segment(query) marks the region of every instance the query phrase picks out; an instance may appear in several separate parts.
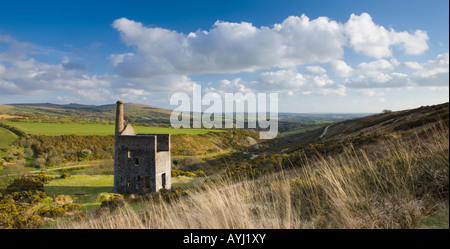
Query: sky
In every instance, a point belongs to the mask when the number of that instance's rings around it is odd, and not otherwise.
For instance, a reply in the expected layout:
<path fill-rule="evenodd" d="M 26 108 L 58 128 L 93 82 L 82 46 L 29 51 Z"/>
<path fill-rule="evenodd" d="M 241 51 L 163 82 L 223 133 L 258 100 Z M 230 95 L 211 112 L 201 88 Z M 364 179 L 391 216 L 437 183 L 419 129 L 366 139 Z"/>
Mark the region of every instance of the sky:
<path fill-rule="evenodd" d="M 447 0 L 345 1 L 329 0 L 307 1 L 260 0 L 198 1 L 46 1 L 37 1 L 0 1 L 0 104 L 19 103 L 52 103 L 63 104 L 74 103 L 100 105 L 114 103 L 119 100 L 173 109 L 169 98 L 175 93 L 182 92 L 192 95 L 193 85 L 201 85 L 203 94 L 210 93 L 278 93 L 279 112 L 307 113 L 380 113 L 383 109 L 400 110 L 449 102 L 449 4 Z"/>

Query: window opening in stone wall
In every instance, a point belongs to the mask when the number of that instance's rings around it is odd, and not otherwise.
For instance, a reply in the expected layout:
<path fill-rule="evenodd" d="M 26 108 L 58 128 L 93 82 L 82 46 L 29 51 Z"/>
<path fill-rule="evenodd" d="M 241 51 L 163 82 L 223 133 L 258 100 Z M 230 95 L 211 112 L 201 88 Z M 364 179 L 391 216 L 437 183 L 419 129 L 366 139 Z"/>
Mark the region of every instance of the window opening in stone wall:
<path fill-rule="evenodd" d="M 145 178 L 145 186 L 147 189 L 150 188 L 150 178 L 151 177 L 147 176 Z"/>
<path fill-rule="evenodd" d="M 166 173 L 164 173 L 161 175 L 162 179 L 162 188 L 164 188 L 165 190 L 166 186 Z"/>

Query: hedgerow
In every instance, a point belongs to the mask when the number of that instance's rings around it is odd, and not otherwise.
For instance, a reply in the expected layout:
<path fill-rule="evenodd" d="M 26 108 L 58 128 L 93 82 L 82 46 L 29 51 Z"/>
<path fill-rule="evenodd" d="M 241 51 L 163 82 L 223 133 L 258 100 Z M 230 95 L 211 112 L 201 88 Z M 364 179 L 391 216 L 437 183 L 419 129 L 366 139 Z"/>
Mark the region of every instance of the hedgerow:
<path fill-rule="evenodd" d="M 114 150 L 114 136 L 102 136 L 92 135 L 88 136 L 70 135 L 53 136 L 35 135 L 30 135 L 32 136 L 22 138 L 17 141 L 17 145 L 26 148 L 31 148 L 33 152 L 33 158 L 40 158 L 44 159 L 43 162 L 46 166 L 51 166 L 60 164 L 64 162 L 105 159 L 112 159 Z"/>

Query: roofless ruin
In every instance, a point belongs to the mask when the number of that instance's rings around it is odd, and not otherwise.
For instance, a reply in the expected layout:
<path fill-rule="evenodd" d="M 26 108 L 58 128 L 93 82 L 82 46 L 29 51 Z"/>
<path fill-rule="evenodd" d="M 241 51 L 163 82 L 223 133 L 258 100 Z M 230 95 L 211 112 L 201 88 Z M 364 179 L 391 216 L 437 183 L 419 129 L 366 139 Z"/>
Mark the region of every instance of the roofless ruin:
<path fill-rule="evenodd" d="M 171 166 L 170 143 L 170 134 L 137 134 L 130 124 L 124 125 L 124 103 L 121 101 L 117 101 L 115 133 L 114 168 L 114 192 L 132 194 L 130 193 L 141 194 L 158 191 L 161 189 L 171 189 Z"/>

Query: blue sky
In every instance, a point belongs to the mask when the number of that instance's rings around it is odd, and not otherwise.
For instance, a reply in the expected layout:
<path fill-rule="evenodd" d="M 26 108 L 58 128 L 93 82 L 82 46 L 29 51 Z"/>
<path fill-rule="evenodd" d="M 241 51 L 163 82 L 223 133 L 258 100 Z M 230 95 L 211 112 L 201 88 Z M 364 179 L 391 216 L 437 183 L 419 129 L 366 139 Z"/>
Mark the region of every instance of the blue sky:
<path fill-rule="evenodd" d="M 397 110 L 447 102 L 449 98 L 449 2 L 444 0 L 414 1 L 339 1 L 333 0 L 305 1 L 128 1 L 0 1 L 0 103 L 47 102 L 57 103 L 110 104 L 119 99 L 129 102 L 137 102 L 165 108 L 175 108 L 169 105 L 170 96 L 176 92 L 191 92 L 193 84 L 201 84 L 204 92 L 231 93 L 279 92 L 279 112 L 378 112 L 384 109 Z"/>

